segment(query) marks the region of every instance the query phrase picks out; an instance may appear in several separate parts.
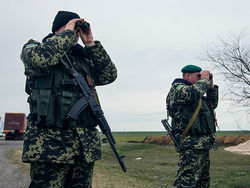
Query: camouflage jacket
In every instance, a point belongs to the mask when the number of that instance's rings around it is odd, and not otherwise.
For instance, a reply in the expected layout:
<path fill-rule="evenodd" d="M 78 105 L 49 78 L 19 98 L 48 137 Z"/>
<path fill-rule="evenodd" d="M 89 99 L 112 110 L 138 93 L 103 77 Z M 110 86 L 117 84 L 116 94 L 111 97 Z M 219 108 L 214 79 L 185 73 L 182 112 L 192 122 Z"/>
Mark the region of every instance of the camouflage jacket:
<path fill-rule="evenodd" d="M 192 84 L 185 80 L 181 79 L 176 79 L 173 83 L 171 88 L 168 94 L 166 99 L 167 109 L 172 119 L 172 126 L 173 132 L 180 143 L 180 149 L 209 149 L 216 148 L 216 144 L 215 139 L 213 134 L 216 130 L 211 107 L 212 105 L 214 110 L 218 103 L 218 86 L 214 86 L 213 88 L 210 88 L 210 84 L 211 84 L 209 79 L 202 79 L 198 81 L 194 84 Z M 202 99 L 202 103 L 201 108 L 193 124 L 185 138 L 181 141 L 181 136 L 188 123 L 192 116 L 198 104 L 200 98 Z M 206 93 L 206 96 L 203 95 Z"/>
<path fill-rule="evenodd" d="M 70 58 L 75 69 L 82 74 L 87 71 L 93 79 L 93 86 L 109 84 L 115 80 L 117 76 L 117 71 L 115 66 L 112 62 L 106 51 L 98 41 L 95 41 L 95 45 L 86 49 L 87 55 L 86 57 L 75 57 L 71 50 L 75 40 L 76 40 L 76 36 L 73 31 L 67 30 L 66 31 L 56 34 L 42 43 L 40 43 L 34 40 L 30 40 L 23 47 L 21 55 L 21 60 L 23 61 L 27 78 L 36 79 L 36 78 L 45 77 L 51 73 L 56 66 L 57 68 L 61 58 L 67 53 Z M 23 154 L 22 158 L 24 162 L 45 162 L 60 163 L 73 164 L 75 161 L 84 160 L 88 162 L 92 162 L 101 158 L 101 149 L 99 133 L 95 127 L 85 128 L 86 126 L 67 129 L 54 128 L 52 129 L 42 128 L 28 121 L 24 141 Z M 87 62 L 86 58 L 92 60 Z M 89 63 L 87 70 L 86 67 L 87 63 Z"/>

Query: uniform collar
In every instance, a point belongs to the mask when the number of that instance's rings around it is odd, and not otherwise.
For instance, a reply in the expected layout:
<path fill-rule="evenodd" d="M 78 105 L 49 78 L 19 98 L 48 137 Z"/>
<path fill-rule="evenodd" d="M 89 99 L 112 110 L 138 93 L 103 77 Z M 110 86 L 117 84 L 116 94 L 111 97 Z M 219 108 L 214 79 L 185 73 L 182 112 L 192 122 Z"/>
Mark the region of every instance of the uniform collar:
<path fill-rule="evenodd" d="M 177 83 L 182 83 L 189 86 L 193 84 L 189 82 L 188 81 L 181 78 L 178 78 L 174 80 L 172 84 L 173 85 Z"/>

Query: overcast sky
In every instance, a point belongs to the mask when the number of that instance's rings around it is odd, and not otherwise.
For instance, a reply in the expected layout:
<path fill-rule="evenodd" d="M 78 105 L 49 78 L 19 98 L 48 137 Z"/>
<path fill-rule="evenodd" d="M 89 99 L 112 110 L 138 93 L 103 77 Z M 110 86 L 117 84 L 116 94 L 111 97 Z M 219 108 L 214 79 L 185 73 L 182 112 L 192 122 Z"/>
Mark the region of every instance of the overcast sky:
<path fill-rule="evenodd" d="M 250 23 L 250 0 L 211 0 L 207 1 L 197 0 L 128 0 L 124 1 L 114 0 L 74 0 L 70 1 L 60 0 L 9 0 L 0 2 L 1 10 L 0 14 L 1 20 L 1 33 L 0 37 L 1 61 L 0 77 L 1 81 L 0 114 L 3 119 L 4 112 L 23 112 L 28 114 L 27 96 L 24 91 L 25 78 L 23 65 L 20 59 L 20 53 L 23 45 L 31 38 L 39 41 L 50 32 L 53 20 L 59 10 L 66 10 L 76 12 L 91 24 L 95 40 L 100 40 L 118 69 L 118 78 L 114 83 L 97 88 L 105 115 L 113 131 L 164 131 L 160 120 L 166 117 L 165 104 L 165 99 L 173 80 L 181 75 L 180 69 L 187 64 L 195 64 L 204 68 L 208 68 L 209 64 L 200 60 L 205 48 L 231 32 L 238 32 L 249 27 Z M 239 125 L 244 129 L 250 129 L 247 119 L 242 112 L 232 114 L 227 111 L 232 104 L 221 100 L 216 111 L 218 120 L 221 130 L 237 130 Z M 223 94 L 223 81 L 216 80 L 216 75 L 214 75 L 215 83 L 220 86 L 220 93 Z"/>

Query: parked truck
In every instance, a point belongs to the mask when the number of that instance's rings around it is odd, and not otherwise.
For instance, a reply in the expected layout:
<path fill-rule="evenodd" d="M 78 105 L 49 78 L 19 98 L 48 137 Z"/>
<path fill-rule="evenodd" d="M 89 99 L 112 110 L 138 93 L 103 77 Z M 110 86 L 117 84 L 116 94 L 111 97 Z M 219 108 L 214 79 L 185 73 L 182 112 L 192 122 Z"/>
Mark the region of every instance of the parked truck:
<path fill-rule="evenodd" d="M 21 140 L 23 139 L 26 126 L 26 115 L 23 113 L 5 113 L 4 127 L 4 131 L 3 131 L 5 134 L 5 140 Z"/>

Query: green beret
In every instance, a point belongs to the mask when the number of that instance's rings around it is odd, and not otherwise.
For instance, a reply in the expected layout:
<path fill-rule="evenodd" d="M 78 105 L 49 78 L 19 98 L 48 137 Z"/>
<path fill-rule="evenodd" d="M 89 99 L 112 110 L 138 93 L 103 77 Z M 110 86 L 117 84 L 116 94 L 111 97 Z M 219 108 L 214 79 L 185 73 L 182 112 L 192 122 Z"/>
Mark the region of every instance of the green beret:
<path fill-rule="evenodd" d="M 185 73 L 190 72 L 190 73 L 195 72 L 199 72 L 203 70 L 199 67 L 195 65 L 188 65 L 184 67 L 181 69 L 181 72 Z"/>

